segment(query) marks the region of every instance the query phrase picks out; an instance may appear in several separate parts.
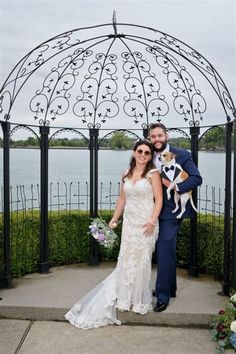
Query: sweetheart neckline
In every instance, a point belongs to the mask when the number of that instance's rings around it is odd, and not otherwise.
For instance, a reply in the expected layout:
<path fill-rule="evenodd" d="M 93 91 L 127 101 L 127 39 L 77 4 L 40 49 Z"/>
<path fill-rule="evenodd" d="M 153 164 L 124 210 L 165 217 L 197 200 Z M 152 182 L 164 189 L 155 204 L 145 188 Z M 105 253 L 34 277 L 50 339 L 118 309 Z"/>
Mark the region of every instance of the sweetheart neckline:
<path fill-rule="evenodd" d="M 136 180 L 134 183 L 130 180 L 132 179 L 127 178 L 126 182 L 127 181 L 130 181 L 133 186 L 134 186 L 139 182 L 143 180 L 147 180 L 147 178 L 143 177 L 143 178 Z"/>

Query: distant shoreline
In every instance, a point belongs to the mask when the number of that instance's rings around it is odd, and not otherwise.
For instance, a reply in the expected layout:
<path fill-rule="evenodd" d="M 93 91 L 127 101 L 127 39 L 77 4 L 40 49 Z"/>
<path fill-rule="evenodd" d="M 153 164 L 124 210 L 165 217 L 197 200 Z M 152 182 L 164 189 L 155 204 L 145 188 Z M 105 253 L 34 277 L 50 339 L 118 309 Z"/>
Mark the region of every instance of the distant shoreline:
<path fill-rule="evenodd" d="M 89 148 L 87 147 L 77 147 L 59 146 L 49 147 L 49 150 L 85 150 L 89 151 Z M 19 147 L 10 147 L 10 149 L 27 149 L 40 150 L 40 147 L 28 146 L 21 146 Z M 133 149 L 112 149 L 108 147 L 99 147 L 99 150 L 119 151 L 128 151 Z M 2 150 L 3 148 L 4 147 L 0 147 Z"/>
<path fill-rule="evenodd" d="M 49 147 L 49 150 L 88 150 L 89 152 L 89 148 L 87 147 L 72 147 L 66 146 L 55 146 L 53 147 Z M 204 148 L 198 151 L 203 152 L 213 152 L 220 153 L 220 152 L 224 153 L 225 151 L 225 149 L 206 149 Z M 20 146 L 18 147 L 10 147 L 10 149 L 35 149 L 40 150 L 40 147 L 30 146 Z M 103 150 L 120 151 L 128 151 L 133 149 L 112 149 L 108 147 L 99 147 L 99 150 Z"/>

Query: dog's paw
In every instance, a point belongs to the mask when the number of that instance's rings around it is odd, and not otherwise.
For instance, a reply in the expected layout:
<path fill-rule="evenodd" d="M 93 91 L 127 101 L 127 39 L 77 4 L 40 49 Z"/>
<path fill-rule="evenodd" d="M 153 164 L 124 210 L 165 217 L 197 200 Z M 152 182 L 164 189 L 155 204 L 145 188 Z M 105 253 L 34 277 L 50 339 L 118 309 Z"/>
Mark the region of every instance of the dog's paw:
<path fill-rule="evenodd" d="M 176 213 L 178 209 L 176 209 L 171 212 L 174 214 Z"/>
<path fill-rule="evenodd" d="M 180 219 L 182 216 L 182 214 L 180 214 L 175 217 L 178 219 Z"/>
<path fill-rule="evenodd" d="M 170 194 L 167 194 L 167 199 L 170 200 L 171 196 Z"/>

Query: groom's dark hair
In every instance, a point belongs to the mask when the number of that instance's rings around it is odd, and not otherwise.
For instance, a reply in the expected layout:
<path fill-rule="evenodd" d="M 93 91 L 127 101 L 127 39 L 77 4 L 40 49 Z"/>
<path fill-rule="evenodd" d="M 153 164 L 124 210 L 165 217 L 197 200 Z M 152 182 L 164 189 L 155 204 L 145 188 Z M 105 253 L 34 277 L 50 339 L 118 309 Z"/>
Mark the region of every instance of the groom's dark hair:
<path fill-rule="evenodd" d="M 165 125 L 161 123 L 153 123 L 149 125 L 149 132 L 154 129 L 156 128 L 160 128 L 166 133 L 167 133 L 167 129 Z"/>

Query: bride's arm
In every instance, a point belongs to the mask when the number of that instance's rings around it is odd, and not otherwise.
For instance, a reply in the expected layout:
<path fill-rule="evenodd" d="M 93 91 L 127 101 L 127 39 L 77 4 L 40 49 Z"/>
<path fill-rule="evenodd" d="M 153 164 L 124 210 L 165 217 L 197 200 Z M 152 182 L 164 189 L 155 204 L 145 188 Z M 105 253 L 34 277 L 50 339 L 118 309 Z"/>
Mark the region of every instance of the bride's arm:
<path fill-rule="evenodd" d="M 163 200 L 163 194 L 161 178 L 159 172 L 158 173 L 157 171 L 152 173 L 151 179 L 151 183 L 155 202 L 153 211 L 151 216 L 149 220 L 144 225 L 144 235 L 147 236 L 152 235 L 155 227 L 156 227 L 162 206 Z"/>
<path fill-rule="evenodd" d="M 122 180 L 120 189 L 120 193 L 118 198 L 116 202 L 115 210 L 112 218 L 109 223 L 109 225 L 111 228 L 115 228 L 120 217 L 123 212 L 123 211 L 125 204 L 125 195 L 124 191 L 123 174 L 122 176 Z"/>
<path fill-rule="evenodd" d="M 162 183 L 161 178 L 159 172 L 154 172 L 152 176 L 152 186 L 154 197 L 155 202 L 155 206 L 151 217 L 150 220 L 153 224 L 156 224 L 158 220 L 158 218 L 160 214 L 163 202 L 163 194 Z"/>

